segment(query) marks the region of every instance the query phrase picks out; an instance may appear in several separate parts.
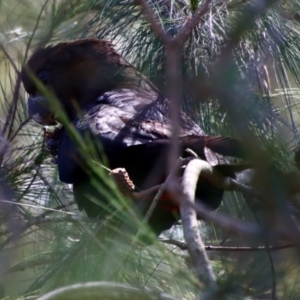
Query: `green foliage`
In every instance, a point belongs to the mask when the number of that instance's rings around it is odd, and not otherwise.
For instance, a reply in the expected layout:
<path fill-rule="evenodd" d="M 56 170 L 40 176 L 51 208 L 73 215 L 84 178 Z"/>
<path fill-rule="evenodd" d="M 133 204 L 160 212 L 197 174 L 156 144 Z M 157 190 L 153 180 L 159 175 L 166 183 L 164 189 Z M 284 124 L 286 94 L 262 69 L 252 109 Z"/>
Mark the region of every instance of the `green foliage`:
<path fill-rule="evenodd" d="M 4 209 L 1 216 L 1 251 L 0 262 L 2 269 L 0 281 L 4 287 L 4 295 L 12 299 L 26 295 L 37 295 L 69 284 L 99 280 L 126 283 L 136 287 L 166 292 L 182 299 L 193 299 L 202 288 L 193 272 L 187 253 L 157 240 L 119 193 L 104 169 L 90 161 L 96 179 L 95 184 L 111 201 L 111 209 L 116 212 L 112 218 L 105 217 L 100 220 L 90 220 L 80 213 L 72 202 L 72 189 L 59 182 L 55 165 L 51 164 L 49 155 L 43 150 L 44 140 L 44 131 L 31 121 L 27 121 L 26 96 L 23 90 L 17 86 L 18 78 L 5 52 L 18 68 L 35 47 L 46 43 L 84 37 L 96 37 L 112 41 L 123 55 L 166 93 L 165 80 L 166 62 L 165 51 L 136 2 L 115 0 L 99 1 L 86 0 L 36 1 L 2 1 L 0 3 L 0 43 L 7 52 L 1 51 L 0 62 L 0 111 L 2 136 L 9 146 L 0 152 L 1 165 L 14 191 L 14 197 L 6 200 L 15 202 L 16 214 L 20 221 L 17 233 L 13 233 L 7 223 Z M 245 126 L 263 145 L 272 159 L 284 170 L 293 169 L 290 153 L 298 144 L 300 63 L 299 15 L 299 1 L 290 1 L 278 1 L 260 14 L 255 11 L 257 1 L 215 1 L 208 13 L 204 15 L 189 36 L 182 50 L 183 99 L 182 106 L 202 127 L 209 134 L 220 134 L 244 137 L 235 118 L 243 122 Z M 269 296 L 273 278 L 266 252 L 248 253 L 213 252 L 210 256 L 220 286 L 221 298 L 236 299 L 255 299 Z M 166 32 L 174 37 L 192 16 L 203 1 L 193 0 L 151 0 L 151 6 Z M 296 299 L 300 289 L 297 279 L 299 268 L 291 249 L 272 256 L 276 271 L 277 293 L 284 299 Z M 249 246 L 262 243 L 261 239 L 248 241 L 242 236 L 235 236 L 211 225 L 201 222 L 201 232 L 207 244 Z M 241 196 L 229 193 L 220 209 L 236 218 L 255 221 L 254 217 Z M 90 156 L 95 151 L 93 143 L 77 136 L 74 128 L 69 127 L 83 154 Z M 176 225 L 173 231 L 167 232 L 164 236 L 181 240 L 182 232 Z M 148 236 L 153 244 L 145 246 L 143 240 L 127 228 L 138 228 L 141 236 Z M 226 54 L 228 58 L 222 66 L 222 57 Z M 224 101 L 228 98 L 231 104 L 227 107 Z M 62 121 L 67 124 L 67 120 L 62 112 Z M 226 47 L 231 51 L 224 54 Z"/>

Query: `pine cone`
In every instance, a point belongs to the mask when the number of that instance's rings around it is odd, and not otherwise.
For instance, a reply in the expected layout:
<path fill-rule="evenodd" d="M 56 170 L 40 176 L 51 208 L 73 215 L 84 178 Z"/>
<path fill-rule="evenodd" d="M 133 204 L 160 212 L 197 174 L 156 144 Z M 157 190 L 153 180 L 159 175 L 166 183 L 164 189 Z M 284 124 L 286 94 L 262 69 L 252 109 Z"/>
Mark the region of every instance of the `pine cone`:
<path fill-rule="evenodd" d="M 117 169 L 113 169 L 109 174 L 111 177 L 112 175 L 119 189 L 123 195 L 127 196 L 131 196 L 135 189 L 135 186 L 129 177 L 128 173 L 127 172 L 124 168 L 115 168 Z"/>

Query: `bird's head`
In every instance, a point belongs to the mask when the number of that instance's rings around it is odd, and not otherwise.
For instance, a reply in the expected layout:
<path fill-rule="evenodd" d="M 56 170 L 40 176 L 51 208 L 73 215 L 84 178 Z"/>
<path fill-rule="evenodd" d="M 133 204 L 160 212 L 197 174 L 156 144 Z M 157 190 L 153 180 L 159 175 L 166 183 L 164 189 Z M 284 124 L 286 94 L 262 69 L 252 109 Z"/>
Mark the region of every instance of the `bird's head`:
<path fill-rule="evenodd" d="M 56 45 L 38 49 L 29 59 L 22 69 L 22 79 L 25 89 L 29 95 L 28 106 L 30 116 L 37 122 L 42 125 L 54 125 L 56 122 L 56 111 L 49 95 L 54 95 L 59 101 L 68 117 L 72 119 L 82 108 L 91 103 L 100 95 L 121 85 L 126 81 L 126 77 L 133 69 L 114 49 L 110 43 L 106 41 L 93 39 L 87 39 L 65 43 L 61 43 Z"/>

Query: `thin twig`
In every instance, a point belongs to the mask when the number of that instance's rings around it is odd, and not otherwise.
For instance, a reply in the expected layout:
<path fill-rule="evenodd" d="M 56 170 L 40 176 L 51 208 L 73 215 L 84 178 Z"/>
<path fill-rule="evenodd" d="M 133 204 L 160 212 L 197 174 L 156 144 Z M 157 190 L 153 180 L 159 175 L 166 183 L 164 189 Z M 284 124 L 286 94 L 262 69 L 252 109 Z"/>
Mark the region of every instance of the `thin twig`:
<path fill-rule="evenodd" d="M 155 192 L 159 193 L 159 191 L 162 187 L 162 184 L 161 184 L 154 186 L 148 189 L 137 192 L 133 192 L 132 195 L 132 196 L 134 200 L 138 200 L 143 199 L 149 196 Z M 157 196 L 157 194 L 153 200 L 151 198 L 151 203 L 152 201 L 154 202 Z"/>
<path fill-rule="evenodd" d="M 206 245 L 205 248 L 206 251 L 213 251 L 224 252 L 228 251 L 233 252 L 255 252 L 266 251 L 266 247 L 264 246 L 253 247 L 239 246 L 220 246 Z M 174 245 L 175 246 L 184 251 L 188 249 L 186 244 L 182 242 L 176 240 L 170 239 L 162 239 L 161 241 L 166 244 Z M 269 250 L 272 251 L 282 250 L 297 247 L 297 245 L 293 243 L 289 243 L 284 245 L 276 246 L 269 246 Z"/>
<path fill-rule="evenodd" d="M 26 118 L 22 123 L 21 121 L 21 123 L 17 129 L 14 133 L 9 139 L 9 142 L 12 142 L 18 134 L 23 127 L 31 120 L 31 117 Z"/>

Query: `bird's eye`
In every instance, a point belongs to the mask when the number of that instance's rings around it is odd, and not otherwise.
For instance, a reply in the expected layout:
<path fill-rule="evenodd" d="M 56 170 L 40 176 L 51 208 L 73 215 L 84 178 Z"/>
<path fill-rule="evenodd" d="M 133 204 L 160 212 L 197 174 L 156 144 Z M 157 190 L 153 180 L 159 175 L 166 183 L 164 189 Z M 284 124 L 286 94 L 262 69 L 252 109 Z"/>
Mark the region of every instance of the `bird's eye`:
<path fill-rule="evenodd" d="M 40 71 L 37 75 L 38 78 L 45 84 L 47 84 L 49 82 L 50 78 L 50 73 L 47 71 Z"/>

